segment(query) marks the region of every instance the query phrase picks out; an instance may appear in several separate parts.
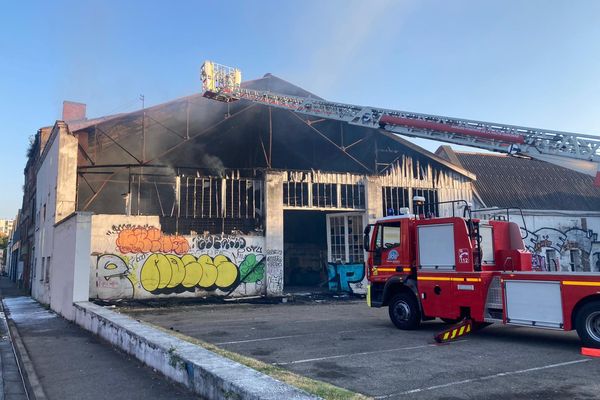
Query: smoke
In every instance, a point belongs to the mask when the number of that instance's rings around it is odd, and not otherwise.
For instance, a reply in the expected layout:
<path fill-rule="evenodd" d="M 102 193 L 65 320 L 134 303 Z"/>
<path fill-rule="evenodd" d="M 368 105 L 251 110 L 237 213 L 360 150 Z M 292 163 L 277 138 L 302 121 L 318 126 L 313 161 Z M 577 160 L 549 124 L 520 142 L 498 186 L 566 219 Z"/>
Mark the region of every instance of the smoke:
<path fill-rule="evenodd" d="M 203 151 L 200 155 L 200 164 L 209 170 L 211 174 L 221 177 L 225 176 L 225 167 L 221 159 L 214 155 L 207 153 Z M 202 148 L 205 146 L 201 146 Z"/>

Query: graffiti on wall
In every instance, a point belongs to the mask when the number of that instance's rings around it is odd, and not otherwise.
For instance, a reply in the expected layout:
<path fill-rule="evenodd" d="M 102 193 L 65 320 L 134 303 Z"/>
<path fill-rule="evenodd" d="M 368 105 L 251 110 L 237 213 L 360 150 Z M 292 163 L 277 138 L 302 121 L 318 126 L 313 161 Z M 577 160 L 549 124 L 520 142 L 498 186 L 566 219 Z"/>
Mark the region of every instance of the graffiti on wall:
<path fill-rule="evenodd" d="M 266 268 L 266 258 L 263 252 L 264 237 L 225 235 L 185 236 L 164 234 L 160 229 L 149 226 L 126 226 L 114 227 L 107 235 L 116 235 L 113 248 L 98 255 L 96 263 L 96 285 L 100 298 L 146 298 L 161 294 L 168 295 L 185 293 L 192 294 L 199 292 L 213 292 L 217 290 L 229 294 L 235 291 L 239 294 L 259 294 L 263 292 Z"/>
<path fill-rule="evenodd" d="M 334 291 L 339 291 L 353 293 L 364 293 L 365 289 L 364 290 L 365 269 L 364 264 L 345 264 L 327 263 L 328 282 L 329 290 Z"/>
<path fill-rule="evenodd" d="M 592 230 L 584 230 L 578 227 L 560 228 L 544 227 L 533 231 L 527 231 L 529 237 L 525 239 L 526 248 L 533 254 L 533 268 L 537 270 L 553 270 L 558 269 L 569 270 L 600 271 L 600 258 L 597 263 L 593 258 L 600 250 L 600 242 L 598 242 L 598 234 Z M 550 256 L 555 254 L 555 259 Z M 548 252 L 548 250 L 553 250 L 553 252 Z"/>
<path fill-rule="evenodd" d="M 267 275 L 268 283 L 268 289 L 269 293 L 281 293 L 283 290 L 283 251 L 280 249 L 268 249 L 266 252 Z"/>
<path fill-rule="evenodd" d="M 118 234 L 116 241 L 116 245 L 119 252 L 124 253 L 147 253 L 151 252 L 170 253 L 172 252 L 180 255 L 188 253 L 190 247 L 185 237 L 178 235 L 164 235 L 159 229 L 151 227 L 145 228 L 130 228 L 121 230 Z"/>

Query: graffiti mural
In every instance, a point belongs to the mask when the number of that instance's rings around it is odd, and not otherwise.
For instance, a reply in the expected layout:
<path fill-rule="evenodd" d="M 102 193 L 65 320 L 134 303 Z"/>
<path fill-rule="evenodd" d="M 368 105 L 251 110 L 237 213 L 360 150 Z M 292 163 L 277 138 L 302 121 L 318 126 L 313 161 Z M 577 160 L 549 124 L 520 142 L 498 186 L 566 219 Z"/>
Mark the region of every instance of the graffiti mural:
<path fill-rule="evenodd" d="M 598 242 L 598 234 L 592 230 L 584 230 L 578 227 L 560 228 L 544 227 L 533 231 L 527 231 L 529 237 L 525 239 L 526 248 L 534 255 L 533 259 L 534 269 L 539 270 L 560 270 L 583 271 L 600 271 L 600 264 L 597 266 L 593 256 L 600 251 L 600 242 Z"/>
<path fill-rule="evenodd" d="M 117 249 L 122 253 L 142 253 L 155 252 L 168 253 L 172 252 L 179 255 L 186 254 L 189 250 L 189 245 L 187 241 L 183 236 L 169 235 L 163 235 L 159 229 L 151 227 L 149 228 L 143 228 L 130 228 L 119 231 L 116 241 Z"/>
<path fill-rule="evenodd" d="M 113 292 L 120 298 L 130 298 L 134 297 L 134 278 L 130 274 L 127 257 L 125 257 L 113 254 L 105 254 L 97 258 L 96 283 L 98 288 L 103 289 L 109 289 Z"/>
<path fill-rule="evenodd" d="M 352 293 L 365 293 L 365 285 L 363 281 L 365 280 L 365 269 L 364 264 L 345 264 L 327 263 L 328 282 L 329 290 L 334 291 L 340 291 Z"/>
<path fill-rule="evenodd" d="M 283 290 L 283 250 L 279 249 L 268 249 L 267 252 L 267 278 L 268 282 L 267 284 L 269 293 L 281 293 Z"/>
<path fill-rule="evenodd" d="M 263 251 L 264 236 L 218 235 L 169 235 L 152 226 L 136 226 L 125 224 L 111 227 L 106 234 L 110 240 L 103 243 L 104 249 L 94 249 L 96 260 L 94 277 L 97 297 L 102 299 L 125 298 L 149 298 L 159 295 L 201 296 L 210 293 L 221 295 L 250 295 L 263 294 L 265 290 L 266 256 Z"/>

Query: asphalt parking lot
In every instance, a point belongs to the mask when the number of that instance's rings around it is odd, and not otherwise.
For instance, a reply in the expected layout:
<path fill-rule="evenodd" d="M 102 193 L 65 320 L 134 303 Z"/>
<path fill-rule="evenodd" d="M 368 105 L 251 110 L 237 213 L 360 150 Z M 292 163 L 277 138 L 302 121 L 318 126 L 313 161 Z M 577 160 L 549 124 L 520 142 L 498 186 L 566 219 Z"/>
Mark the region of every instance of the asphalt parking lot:
<path fill-rule="evenodd" d="M 580 345 L 576 333 L 493 325 L 450 344 L 436 345 L 432 335 L 448 326 L 439 321 L 425 322 L 418 331 L 399 331 L 390 323 L 386 309 L 369 309 L 363 301 L 336 301 L 316 303 L 196 305 L 148 310 L 126 310 L 135 318 L 213 343 L 229 350 L 289 369 L 295 372 L 380 399 L 600 399 L 600 360 L 580 356 Z"/>

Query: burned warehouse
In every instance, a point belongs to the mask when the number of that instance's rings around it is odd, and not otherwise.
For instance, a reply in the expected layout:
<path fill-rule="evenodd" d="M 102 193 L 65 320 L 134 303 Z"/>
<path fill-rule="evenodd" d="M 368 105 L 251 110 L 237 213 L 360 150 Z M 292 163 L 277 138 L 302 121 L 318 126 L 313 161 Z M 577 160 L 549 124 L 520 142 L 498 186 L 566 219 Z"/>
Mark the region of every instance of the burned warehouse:
<path fill-rule="evenodd" d="M 38 158 L 35 209 L 38 225 L 33 246 L 32 290 L 34 297 L 50 304 L 54 289 L 61 280 L 83 281 L 90 298 L 108 299 L 165 296 L 204 296 L 208 294 L 239 296 L 276 295 L 293 288 L 364 292 L 362 233 L 367 223 L 412 205 L 413 195 L 426 197 L 425 214 L 450 215 L 453 207 L 434 203 L 461 198 L 471 202 L 473 174 L 393 134 L 328 119 L 318 119 L 244 100 L 228 103 L 217 102 L 197 94 L 135 112 L 87 121 L 81 107 L 55 124 Z M 262 78 L 244 83 L 245 87 L 305 97 L 316 96 L 269 73 Z M 59 273 L 56 253 L 72 255 L 74 265 Z"/>

